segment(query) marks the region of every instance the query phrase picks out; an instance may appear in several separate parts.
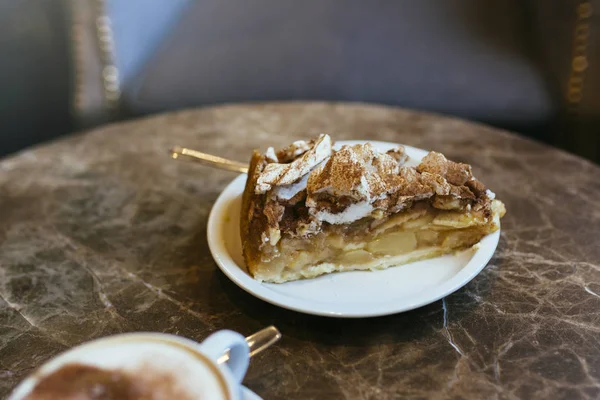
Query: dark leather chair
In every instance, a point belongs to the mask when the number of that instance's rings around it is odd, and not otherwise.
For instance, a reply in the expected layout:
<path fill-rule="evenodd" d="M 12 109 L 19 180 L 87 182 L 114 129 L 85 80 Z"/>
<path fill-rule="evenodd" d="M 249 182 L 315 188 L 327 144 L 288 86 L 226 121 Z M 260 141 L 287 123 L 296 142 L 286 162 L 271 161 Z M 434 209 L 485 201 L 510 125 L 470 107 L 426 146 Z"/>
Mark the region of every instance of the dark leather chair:
<path fill-rule="evenodd" d="M 591 46 L 596 33 L 594 6 L 600 10 L 600 1 L 489 0 L 415 1 L 310 0 L 306 1 L 238 0 L 154 0 L 106 0 L 102 8 L 98 0 L 74 0 L 61 3 L 71 22 L 62 30 L 70 32 L 66 54 L 48 52 L 56 66 L 62 66 L 60 56 L 68 59 L 69 75 L 60 77 L 60 82 L 70 82 L 70 102 L 62 108 L 75 110 L 75 126 L 82 127 L 169 110 L 229 102 L 283 100 L 319 100 L 376 102 L 454 115 L 513 130 L 564 147 L 591 158 L 599 157 L 600 147 L 594 119 L 598 116 L 599 79 L 592 72 L 600 52 Z M 10 89 L 18 93 L 20 84 L 15 83 Z M 36 139 L 32 126 L 28 138 Z M 40 1 L 47 6 L 53 0 Z M 54 17 L 59 26 L 62 17 Z"/>
<path fill-rule="evenodd" d="M 59 2 L 52 0 L 0 0 L 0 156 L 20 149 L 29 145 L 50 139 L 73 129 L 71 116 L 69 112 L 70 90 L 70 62 L 68 32 L 69 23 L 64 8 L 59 6 Z"/>

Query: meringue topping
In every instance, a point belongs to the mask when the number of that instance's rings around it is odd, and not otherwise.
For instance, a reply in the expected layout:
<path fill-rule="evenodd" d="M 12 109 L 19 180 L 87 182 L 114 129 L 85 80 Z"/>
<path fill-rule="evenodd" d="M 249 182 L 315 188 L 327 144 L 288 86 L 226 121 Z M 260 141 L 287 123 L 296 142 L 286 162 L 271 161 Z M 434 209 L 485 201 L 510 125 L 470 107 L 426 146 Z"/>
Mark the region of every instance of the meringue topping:
<path fill-rule="evenodd" d="M 469 165 L 447 160 L 441 153 L 431 152 L 415 167 L 405 165 L 409 159 L 402 146 L 381 153 L 369 143 L 343 146 L 338 151 L 332 150 L 332 141 L 328 135 L 322 134 L 316 139 L 308 141 L 298 141 L 278 151 L 270 147 L 263 157 L 264 163 L 256 181 L 255 195 L 266 195 L 265 213 L 274 206 L 278 213 L 269 213 L 268 224 L 275 230 L 283 229 L 293 235 L 313 234 L 325 223 L 336 225 L 348 224 L 366 217 L 375 217 L 396 213 L 409 207 L 415 202 L 430 199 L 430 204 L 435 208 L 446 210 L 458 210 L 467 207 L 481 208 L 491 201 L 493 194 L 474 178 Z M 286 218 L 287 213 L 297 214 L 299 206 L 303 211 L 302 221 L 289 225 L 290 218 Z"/>
<path fill-rule="evenodd" d="M 363 145 L 345 146 L 333 154 L 322 168 L 317 169 L 310 175 L 307 187 L 309 195 L 307 202 L 312 201 L 312 195 L 326 194 L 333 197 L 348 197 L 358 201 L 370 201 L 385 194 L 393 183 L 393 178 L 387 179 L 398 174 L 400 164 L 391 155 L 377 152 L 369 142 Z"/>
<path fill-rule="evenodd" d="M 272 162 L 267 164 L 258 178 L 255 190 L 255 194 L 262 194 L 267 192 L 274 186 L 289 185 L 295 183 L 308 173 L 321 162 L 331 155 L 332 149 L 331 138 L 327 135 L 321 134 L 312 147 L 305 142 L 296 142 L 292 145 L 293 149 L 277 155 L 278 161 L 287 156 L 300 153 L 301 155 L 289 163 Z"/>

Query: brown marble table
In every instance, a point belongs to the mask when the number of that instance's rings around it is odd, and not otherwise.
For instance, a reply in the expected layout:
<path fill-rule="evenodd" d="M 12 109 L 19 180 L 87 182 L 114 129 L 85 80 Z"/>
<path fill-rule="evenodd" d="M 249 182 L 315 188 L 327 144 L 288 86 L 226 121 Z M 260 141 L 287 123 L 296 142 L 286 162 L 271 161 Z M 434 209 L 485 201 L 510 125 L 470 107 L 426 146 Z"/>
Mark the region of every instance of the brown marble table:
<path fill-rule="evenodd" d="M 274 323 L 285 336 L 278 345 L 254 359 L 245 383 L 266 399 L 412 399 L 537 398 L 571 399 L 600 398 L 600 168 L 575 156 L 487 127 L 454 119 L 377 106 L 312 103 L 226 106 L 174 113 L 108 126 L 23 152 L 0 162 L 0 396 L 5 396 L 17 382 L 48 358 L 85 340 L 125 331 L 157 331 L 175 333 L 198 340 L 223 327 L 247 334 Z M 472 164 L 476 173 L 507 204 L 500 244 L 489 266 L 467 286 L 440 302 L 403 314 L 371 319 L 343 320 L 302 315 L 264 303 L 235 286 L 217 268 L 207 248 L 206 230 L 207 216 L 219 192 L 234 177 L 231 173 L 170 160 L 165 149 L 178 144 L 245 161 L 251 149 L 313 136 L 322 131 L 336 138 L 375 139 L 398 142 L 443 152 L 451 158 Z"/>

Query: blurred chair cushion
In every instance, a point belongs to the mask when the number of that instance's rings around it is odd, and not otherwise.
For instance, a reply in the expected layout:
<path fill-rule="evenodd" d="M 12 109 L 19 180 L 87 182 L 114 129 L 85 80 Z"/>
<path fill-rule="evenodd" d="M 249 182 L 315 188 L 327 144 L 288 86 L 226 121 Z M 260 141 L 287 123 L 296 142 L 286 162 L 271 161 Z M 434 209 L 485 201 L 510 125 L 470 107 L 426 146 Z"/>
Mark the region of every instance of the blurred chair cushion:
<path fill-rule="evenodd" d="M 553 114 L 554 103 L 531 46 L 527 15 L 520 0 L 391 1 L 383 0 L 310 0 L 301 2 L 260 0 L 236 1 L 203 0 L 191 3 L 178 23 L 136 75 L 122 83 L 125 99 L 132 112 L 143 113 L 215 103 L 260 100 L 340 100 L 378 102 L 456 115 L 515 128 L 543 123 Z"/>

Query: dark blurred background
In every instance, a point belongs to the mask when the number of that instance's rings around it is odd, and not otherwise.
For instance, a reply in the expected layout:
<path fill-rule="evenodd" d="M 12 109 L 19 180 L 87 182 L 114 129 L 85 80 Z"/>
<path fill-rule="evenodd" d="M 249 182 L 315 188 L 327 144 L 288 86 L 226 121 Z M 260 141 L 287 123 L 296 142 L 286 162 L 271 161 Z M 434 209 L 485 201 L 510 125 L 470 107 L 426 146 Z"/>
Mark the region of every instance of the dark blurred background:
<path fill-rule="evenodd" d="M 600 62 L 599 29 L 600 1 L 561 0 L 304 0 L 0 0 L 0 155 L 95 125 L 170 110 L 230 102 L 281 100 L 321 100 L 375 102 L 453 115 L 505 128 L 566 149 L 598 162 L 600 158 Z"/>

